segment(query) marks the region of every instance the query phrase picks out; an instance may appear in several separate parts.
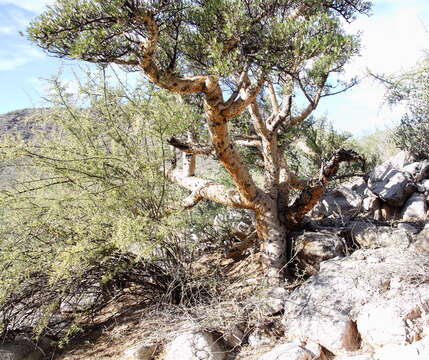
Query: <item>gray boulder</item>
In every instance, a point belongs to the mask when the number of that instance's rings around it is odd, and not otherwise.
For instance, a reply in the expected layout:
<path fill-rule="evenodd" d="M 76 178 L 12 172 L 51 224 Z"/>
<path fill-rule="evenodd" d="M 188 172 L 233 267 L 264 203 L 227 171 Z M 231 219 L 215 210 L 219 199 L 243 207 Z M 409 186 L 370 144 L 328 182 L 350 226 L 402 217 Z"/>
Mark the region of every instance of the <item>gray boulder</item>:
<path fill-rule="evenodd" d="M 349 217 L 357 214 L 361 209 L 366 188 L 366 184 L 361 178 L 353 182 L 346 183 L 333 189 L 328 191 L 323 195 L 310 214 L 311 217 L 319 218 L 323 218 L 331 216 L 340 216 Z"/>
<path fill-rule="evenodd" d="M 411 241 L 411 236 L 409 232 L 403 229 L 397 229 L 386 226 L 376 226 L 370 223 L 361 221 L 350 222 L 350 232 L 353 243 L 354 242 L 362 248 L 394 247 L 397 248 L 407 248 Z"/>
<path fill-rule="evenodd" d="M 394 156 L 387 160 L 384 164 L 386 163 L 390 164 L 390 166 L 396 169 L 401 169 L 405 167 L 407 165 L 412 163 L 416 161 L 416 159 L 414 155 L 409 152 L 405 151 L 400 151 Z"/>
<path fill-rule="evenodd" d="M 412 176 L 408 174 L 393 168 L 389 162 L 387 162 L 375 168 L 371 174 L 368 183 L 368 188 L 381 199 L 388 204 L 394 207 L 401 207 L 405 202 L 409 196 L 415 189 L 415 187 Z"/>
<path fill-rule="evenodd" d="M 416 235 L 415 234 L 419 233 L 419 229 L 410 224 L 406 222 L 402 222 L 397 225 L 398 229 L 403 230 L 408 233 Z"/>
<path fill-rule="evenodd" d="M 428 210 L 426 198 L 423 194 L 414 193 L 406 202 L 402 210 L 401 217 L 403 221 L 412 221 L 427 220 L 427 212 Z"/>
<path fill-rule="evenodd" d="M 349 351 L 355 351 L 360 348 L 373 349 L 388 343 L 410 343 L 427 335 L 429 324 L 429 314 L 426 307 L 429 300 L 429 286 L 427 282 L 429 269 L 429 258 L 412 249 L 383 248 L 384 249 L 358 250 L 349 257 L 321 262 L 320 271 L 299 288 L 294 291 L 286 301 L 283 321 L 286 336 L 289 341 L 295 340 L 316 342 L 335 355 L 345 355 Z M 390 317 L 388 323 L 381 322 L 368 324 L 367 319 Z M 375 309 L 389 309 L 378 315 L 374 313 Z"/>
<path fill-rule="evenodd" d="M 411 174 L 416 182 L 419 182 L 425 179 L 429 179 L 429 160 L 423 160 L 425 161 L 411 163 L 411 164 L 404 166 L 402 170 Z"/>
<path fill-rule="evenodd" d="M 302 267 L 306 273 L 311 275 L 317 273 L 319 270 L 321 262 L 327 260 L 337 257 L 343 257 L 345 254 L 345 247 L 344 242 L 337 234 L 327 231 L 322 231 L 318 232 L 305 232 L 294 239 L 294 248 L 295 258 Z"/>

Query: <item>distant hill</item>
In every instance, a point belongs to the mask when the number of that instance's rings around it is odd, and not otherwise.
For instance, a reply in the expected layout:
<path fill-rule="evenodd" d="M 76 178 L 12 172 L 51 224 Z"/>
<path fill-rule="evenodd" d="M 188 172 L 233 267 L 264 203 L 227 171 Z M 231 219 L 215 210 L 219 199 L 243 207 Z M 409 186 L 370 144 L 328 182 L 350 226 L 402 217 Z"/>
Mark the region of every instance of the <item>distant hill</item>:
<path fill-rule="evenodd" d="M 26 109 L 23 109 L 10 112 L 0 115 L 0 137 L 7 135 L 21 135 L 26 140 L 32 139 L 37 129 L 40 129 L 40 125 L 38 125 L 36 120 L 38 115 L 43 115 L 41 114 L 47 110 L 42 108 L 30 108 Z M 17 176 L 17 170 L 15 164 L 4 162 L 0 162 L 0 189 L 4 188 L 7 186 L 13 185 Z"/>
<path fill-rule="evenodd" d="M 28 108 L 26 109 L 18 110 L 10 112 L 0 115 L 0 136 L 7 134 L 20 134 L 26 139 L 31 138 L 34 134 L 37 128 L 36 121 L 32 121 L 31 118 L 34 118 L 38 115 L 40 115 L 47 110 L 46 109 L 40 108 Z"/>

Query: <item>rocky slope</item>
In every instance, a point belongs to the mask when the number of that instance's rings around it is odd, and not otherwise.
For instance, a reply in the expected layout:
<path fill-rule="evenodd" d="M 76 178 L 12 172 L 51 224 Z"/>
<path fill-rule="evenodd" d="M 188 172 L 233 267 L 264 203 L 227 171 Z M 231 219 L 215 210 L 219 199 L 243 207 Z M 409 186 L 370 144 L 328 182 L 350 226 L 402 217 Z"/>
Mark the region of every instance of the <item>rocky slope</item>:
<path fill-rule="evenodd" d="M 192 271 L 203 271 L 212 264 L 219 264 L 219 271 L 226 273 L 230 281 L 223 284 L 230 297 L 217 299 L 210 308 L 197 305 L 190 309 L 171 308 L 170 311 L 154 312 L 143 311 L 138 307 L 140 299 L 130 299 L 122 304 L 111 303 L 110 313 L 119 313 L 119 305 L 127 307 L 126 315 L 101 323 L 96 332 L 78 339 L 67 351 L 60 354 L 49 354 L 49 343 L 17 336 L 14 343 L 0 344 L 0 360 L 11 359 L 20 360 L 52 358 L 67 360 L 95 359 L 142 360 L 393 360 L 429 360 L 429 233 L 428 204 L 429 160 L 417 160 L 403 151 L 378 167 L 364 179 L 357 179 L 336 188 L 325 195 L 307 220 L 306 229 L 293 234 L 292 260 L 289 265 L 295 279 L 286 283 L 283 288 L 263 290 L 263 276 L 257 268 L 258 253 L 250 250 L 242 256 L 231 258 L 224 254 L 208 254 L 193 265 Z M 251 235 L 253 231 L 248 213 L 231 211 L 228 216 L 214 218 L 214 226 L 223 227 L 227 224 L 232 232 Z M 0 131 L 9 133 L 27 131 L 30 137 L 32 129 L 21 123 L 22 117 L 28 116 L 28 110 L 8 114 L 0 118 Z M 198 238 L 199 233 L 189 235 Z"/>

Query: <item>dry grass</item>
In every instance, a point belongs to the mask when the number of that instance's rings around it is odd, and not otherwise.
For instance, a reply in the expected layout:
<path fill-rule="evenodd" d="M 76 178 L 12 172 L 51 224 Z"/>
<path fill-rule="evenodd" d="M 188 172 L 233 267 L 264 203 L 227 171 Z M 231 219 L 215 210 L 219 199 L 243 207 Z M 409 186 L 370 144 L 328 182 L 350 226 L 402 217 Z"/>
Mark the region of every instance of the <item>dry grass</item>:
<path fill-rule="evenodd" d="M 191 306 L 155 305 L 140 304 L 138 296 L 131 292 L 106 308 L 94 321 L 95 325 L 91 330 L 74 341 L 61 353 L 53 354 L 51 359 L 62 360 L 72 360 L 119 359 L 123 357 L 124 351 L 140 343 L 152 343 L 167 342 L 183 332 L 187 324 L 220 335 L 226 335 L 238 327 L 243 335 L 244 340 L 256 328 L 260 329 L 264 328 L 273 335 L 282 336 L 278 324 L 278 318 L 267 317 L 263 310 L 264 298 L 266 291 L 262 269 L 259 259 L 260 253 L 250 251 L 247 256 L 238 261 L 227 259 L 221 254 L 203 255 L 192 267 L 194 279 L 203 279 L 211 278 L 211 297 L 205 298 L 199 294 L 194 294 L 198 302 Z M 230 358 L 236 358 L 238 350 L 230 347 Z M 207 290 L 203 285 L 200 290 Z M 193 288 L 198 290 L 198 285 Z"/>

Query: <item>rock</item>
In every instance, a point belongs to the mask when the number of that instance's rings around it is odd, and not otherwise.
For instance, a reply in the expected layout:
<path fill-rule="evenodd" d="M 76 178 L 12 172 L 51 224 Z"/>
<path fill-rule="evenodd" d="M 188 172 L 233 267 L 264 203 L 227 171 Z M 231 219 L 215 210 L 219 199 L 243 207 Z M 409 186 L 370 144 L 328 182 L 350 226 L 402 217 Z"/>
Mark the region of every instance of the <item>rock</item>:
<path fill-rule="evenodd" d="M 407 340 L 407 333 L 406 324 L 401 315 L 400 310 L 395 306 L 386 306 L 386 303 L 376 304 L 370 303 L 363 306 L 357 319 L 357 327 L 362 339 L 365 343 L 371 344 L 372 347 L 380 347 L 390 343 L 401 344 L 405 344 Z"/>
<path fill-rule="evenodd" d="M 428 360 L 429 352 L 424 353 L 419 351 L 417 347 L 412 345 L 407 345 L 389 344 L 376 351 L 374 355 L 376 360 Z"/>
<path fill-rule="evenodd" d="M 151 360 L 157 352 L 159 347 L 158 344 L 150 344 L 142 343 L 137 345 L 136 345 L 129 349 L 124 352 L 124 355 L 123 360 Z"/>
<path fill-rule="evenodd" d="M 284 344 L 276 347 L 269 352 L 261 356 L 258 360 L 312 360 L 317 358 L 310 351 L 302 347 L 295 344 Z"/>
<path fill-rule="evenodd" d="M 383 164 L 387 163 L 393 168 L 398 169 L 402 169 L 407 165 L 411 163 L 415 162 L 416 158 L 414 155 L 409 152 L 405 151 L 401 151 L 389 159 L 384 163 Z"/>
<path fill-rule="evenodd" d="M 413 244 L 416 249 L 420 251 L 429 252 L 429 223 L 427 223 L 423 230 L 416 236 L 416 240 L 414 244 Z"/>
<path fill-rule="evenodd" d="M 361 180 L 358 182 L 352 183 L 347 186 L 343 185 L 325 193 L 313 209 L 310 214 L 311 217 L 322 218 L 328 217 L 333 215 L 349 217 L 355 215 L 360 211 L 362 205 L 364 192 L 363 185 L 366 189 L 366 184 Z"/>
<path fill-rule="evenodd" d="M 423 220 L 427 219 L 427 209 L 428 211 L 426 197 L 421 194 L 415 193 L 408 199 L 403 208 L 401 216 L 402 220 L 407 221 L 416 221 Z"/>
<path fill-rule="evenodd" d="M 401 207 L 405 202 L 408 197 L 414 190 L 413 178 L 408 174 L 395 169 L 388 163 L 384 163 L 373 170 L 368 181 L 368 188 L 381 199 L 388 204 L 394 207 Z"/>
<path fill-rule="evenodd" d="M 379 346 L 380 342 L 397 341 L 399 337 L 395 336 L 381 340 L 382 335 L 374 335 L 374 329 L 358 322 L 368 316 L 369 309 L 394 309 L 388 311 L 396 317 L 386 324 L 399 324 L 403 321 L 406 331 L 406 341 L 408 342 L 423 336 L 428 319 L 429 311 L 425 310 L 429 300 L 429 283 L 427 283 L 429 268 L 429 258 L 411 249 L 399 249 L 392 247 L 379 249 L 367 249 L 357 250 L 350 257 L 329 260 L 321 263 L 319 272 L 311 277 L 291 294 L 285 304 L 285 310 L 282 322 L 285 328 L 285 336 L 288 341 L 294 340 L 316 342 L 335 355 L 346 355 L 346 351 L 355 351 L 362 347 L 370 349 Z M 385 328 L 382 323 L 375 326 L 388 334 L 390 330 Z M 412 327 L 414 335 L 410 335 Z M 394 330 L 394 334 L 402 332 Z M 402 343 L 404 337 L 399 338 Z M 384 314 L 381 318 L 388 316 Z"/>
<path fill-rule="evenodd" d="M 237 326 L 234 326 L 222 335 L 224 340 L 230 347 L 235 348 L 241 346 L 246 336 L 245 332 L 242 330 Z"/>
<path fill-rule="evenodd" d="M 364 199 L 362 205 L 364 210 L 369 212 L 372 214 L 376 211 L 381 208 L 382 203 L 381 201 L 378 197 L 371 193 L 369 196 Z"/>
<path fill-rule="evenodd" d="M 419 233 L 419 229 L 418 229 L 410 224 L 405 222 L 398 224 L 397 228 L 406 232 L 410 234 L 415 234 Z"/>
<path fill-rule="evenodd" d="M 343 257 L 345 254 L 345 250 L 344 241 L 339 236 L 334 233 L 326 231 L 322 231 L 318 232 L 305 232 L 294 240 L 294 252 L 296 260 L 299 262 L 306 273 L 311 275 L 316 273 L 319 269 L 319 264 L 323 261 L 338 257 Z"/>
<path fill-rule="evenodd" d="M 100 291 L 98 284 L 91 289 L 90 289 L 85 293 L 78 294 L 69 296 L 62 301 L 60 305 L 60 312 L 64 314 L 65 313 L 70 313 L 78 311 L 89 308 L 93 306 L 97 303 L 98 299 L 98 295 Z M 92 293 L 91 290 L 95 290 Z"/>
<path fill-rule="evenodd" d="M 0 344 L 0 360 L 39 360 L 43 359 L 43 353 L 28 344 Z"/>
<path fill-rule="evenodd" d="M 266 335 L 258 329 L 257 329 L 250 334 L 249 333 L 248 339 L 248 343 L 250 347 L 254 348 L 258 348 L 262 346 L 270 344 L 272 342 L 272 338 L 270 336 Z"/>
<path fill-rule="evenodd" d="M 262 305 L 261 310 L 265 315 L 270 315 L 275 314 L 283 310 L 284 305 L 286 296 L 287 296 L 287 290 L 281 287 L 275 287 L 268 290 L 267 294 L 264 298 Z"/>
<path fill-rule="evenodd" d="M 424 188 L 426 193 L 429 193 L 429 179 L 426 179 L 422 181 L 421 184 Z"/>
<path fill-rule="evenodd" d="M 376 226 L 370 223 L 359 221 L 351 222 L 350 229 L 352 240 L 362 248 L 390 247 L 391 246 L 399 248 L 405 248 L 409 246 L 411 237 L 409 233 L 402 229 L 397 229 L 385 226 Z"/>
<path fill-rule="evenodd" d="M 417 183 L 425 179 L 429 179 L 429 160 L 425 160 L 420 162 L 415 162 L 403 167 L 403 171 L 405 171 L 411 174 Z"/>
<path fill-rule="evenodd" d="M 180 359 L 187 360 L 221 360 L 225 359 L 226 353 L 220 345 L 218 340 L 210 333 L 199 331 L 191 331 L 180 335 L 166 346 L 164 360 L 176 360 Z"/>
<path fill-rule="evenodd" d="M 252 230 L 253 219 L 252 214 L 244 210 L 233 209 L 229 209 L 225 212 L 223 212 L 216 215 L 213 221 L 213 228 L 217 231 L 226 230 L 230 232 L 235 231 L 245 233 L 247 233 Z"/>

